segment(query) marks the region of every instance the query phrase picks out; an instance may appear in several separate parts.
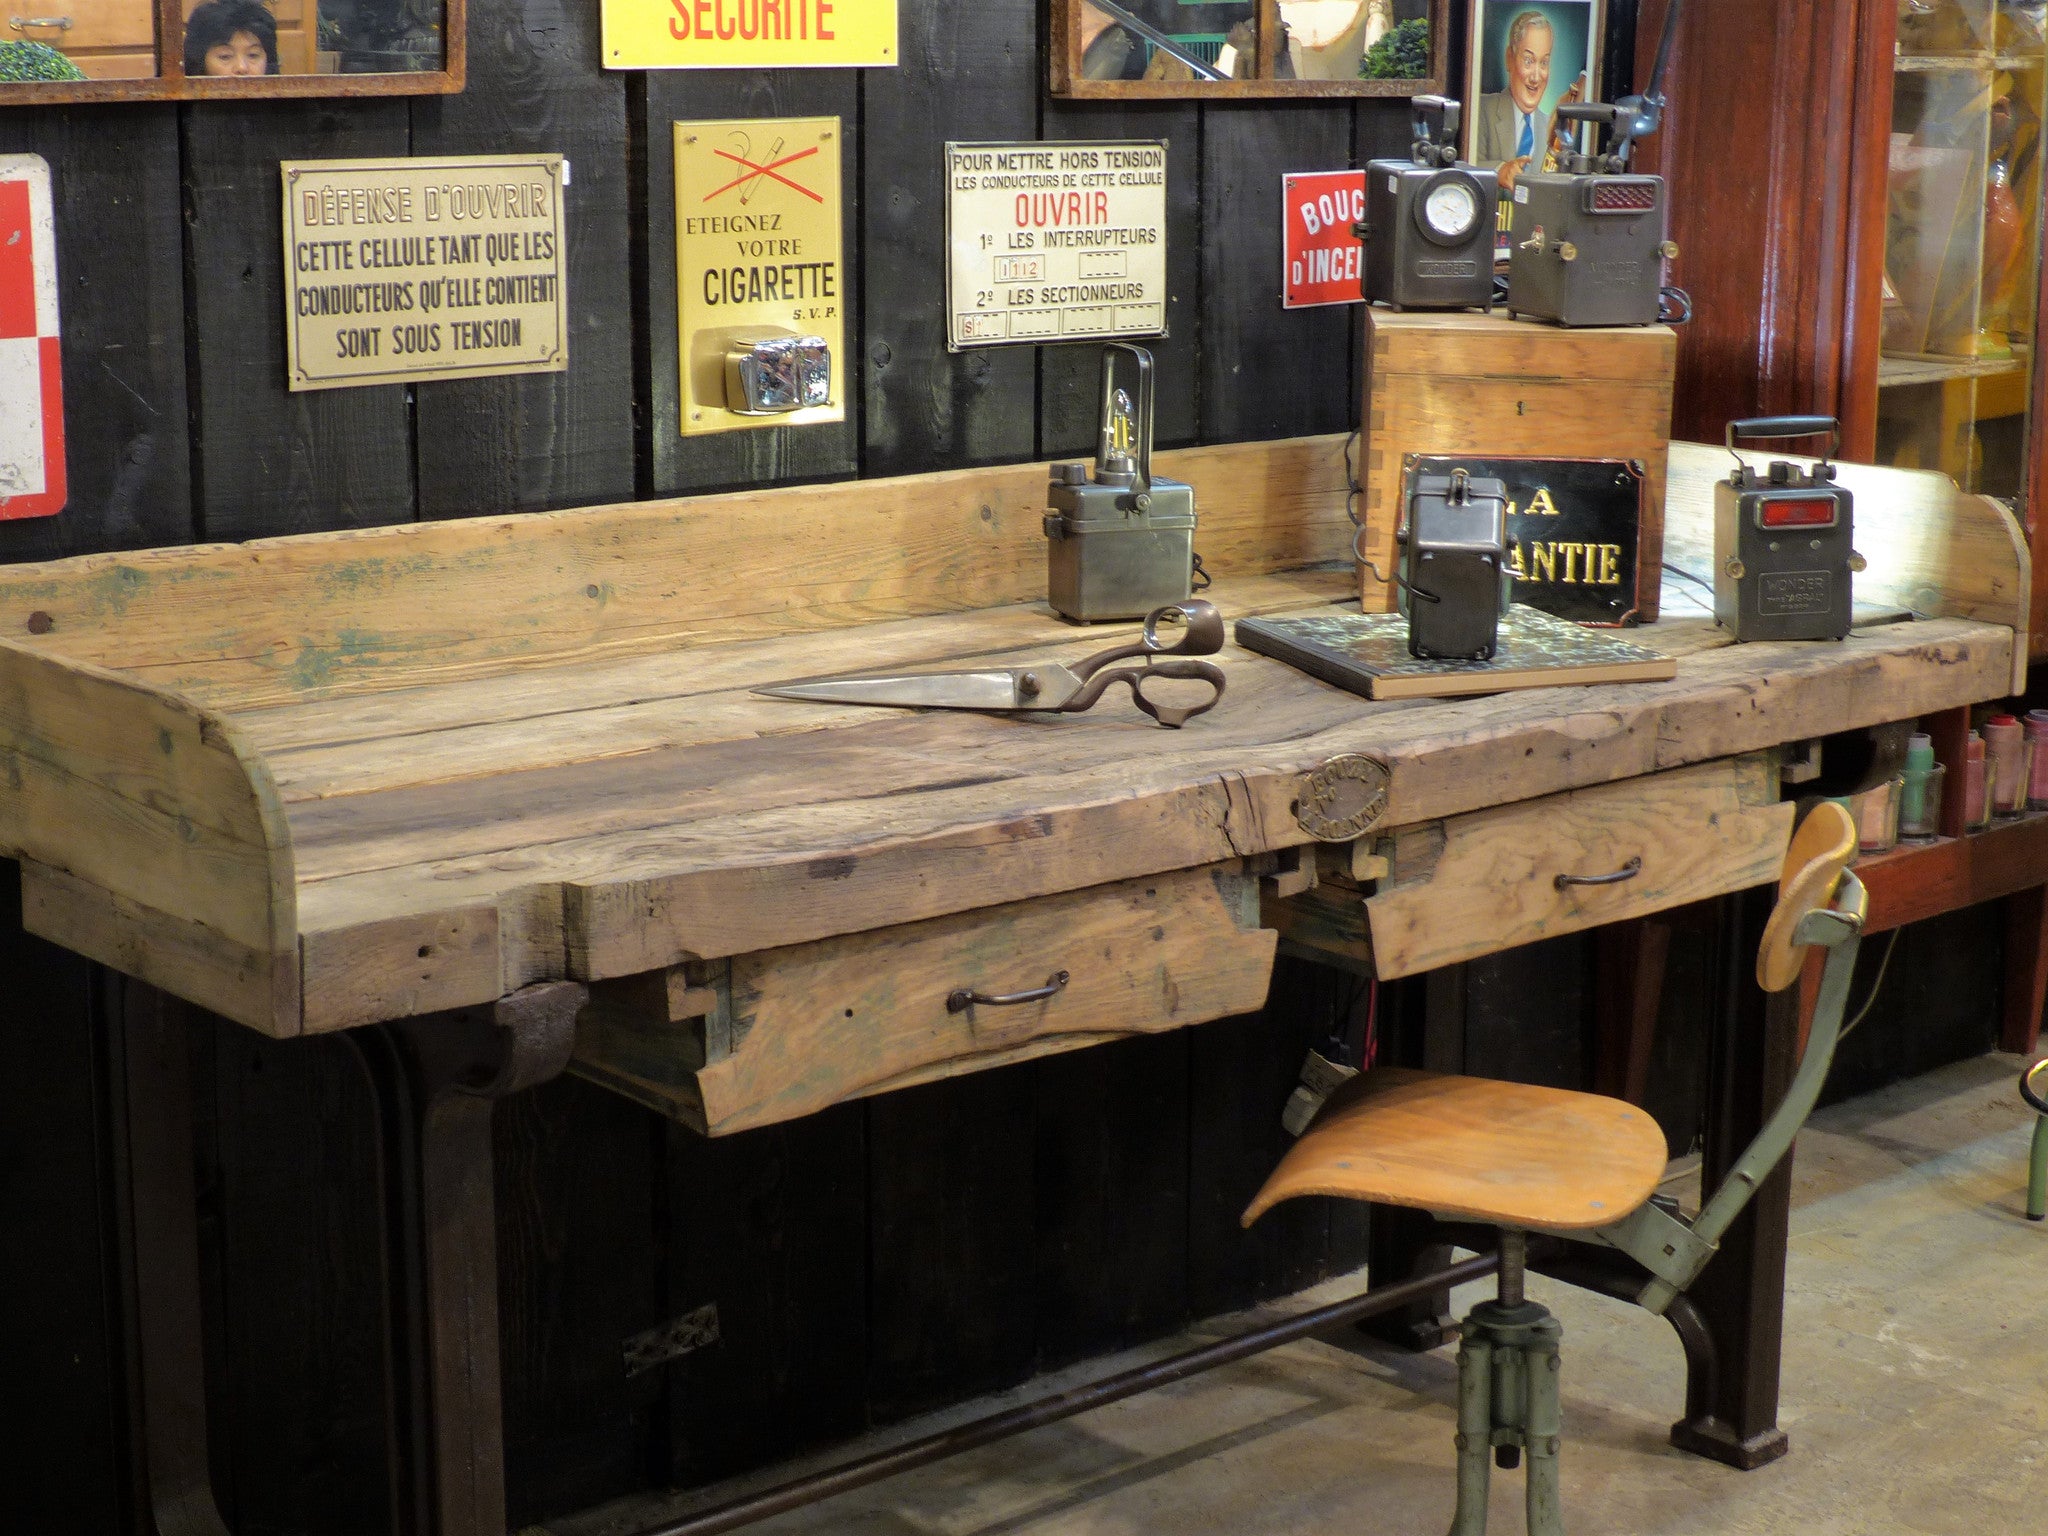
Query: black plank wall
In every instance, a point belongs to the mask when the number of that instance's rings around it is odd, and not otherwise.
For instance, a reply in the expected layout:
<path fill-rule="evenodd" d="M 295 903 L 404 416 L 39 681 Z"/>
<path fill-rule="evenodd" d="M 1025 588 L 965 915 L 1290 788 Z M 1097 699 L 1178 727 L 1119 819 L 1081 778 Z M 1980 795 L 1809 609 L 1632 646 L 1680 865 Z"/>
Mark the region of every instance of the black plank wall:
<path fill-rule="evenodd" d="M 1158 137 L 1169 140 L 1170 337 L 1159 344 L 1163 444 L 1343 431 L 1356 417 L 1357 331 L 1351 310 L 1280 311 L 1277 212 L 1282 172 L 1343 167 L 1406 145 L 1399 104 L 1223 106 L 1056 104 L 1044 93 L 1045 0 L 902 0 L 902 68 L 879 71 L 605 74 L 592 0 L 470 0 L 470 87 L 458 98 L 0 112 L 0 150 L 42 153 L 55 173 L 72 501 L 59 519 L 0 524 L 0 560 L 580 505 L 795 480 L 917 472 L 1076 454 L 1093 442 L 1094 348 L 944 351 L 941 148 L 946 139 Z M 1284 964 L 1265 1014 L 935 1084 L 711 1144 L 579 1081 L 560 1081 L 502 1106 L 497 1141 L 510 1513 L 523 1524 L 643 1488 L 704 1482 L 1309 1282 L 1363 1258 L 1357 1213 L 1298 1204 L 1244 1235 L 1235 1217 L 1282 1148 L 1278 1116 L 1305 1049 L 1342 1030 L 1359 998 L 1347 978 Z M 376 1153 L 360 1068 L 337 1042 L 273 1043 L 224 1025 L 194 1038 L 216 1484 L 237 1531 L 366 1534 L 389 1529 L 370 1254 Z M 125 1531 L 135 1519 L 118 1253 L 110 1210 L 108 1066 L 88 967 L 21 934 L 11 870 L 0 869 L 4 1027 L 15 1048 L 0 1079 L 0 1378 L 20 1413 L 0 1442 L 0 1528 L 45 1533 Z M 284 383 L 278 159 L 512 151 L 567 154 L 571 368 L 563 375 L 287 394 Z M 680 118 L 837 114 L 845 123 L 849 421 L 842 427 L 678 437 L 670 123 Z M 1529 996 L 1583 993 L 1587 953 L 1572 943 L 1545 952 L 1536 989 L 1521 961 L 1476 970 L 1447 993 L 1471 1051 L 1503 1073 L 1576 1080 L 1583 1049 L 1555 1006 L 1531 1024 Z M 665 1367 L 628 1377 L 620 1342 L 705 1305 L 718 1308 L 721 1339 Z"/>
<path fill-rule="evenodd" d="M 942 143 L 954 139 L 1155 137 L 1170 140 L 1170 304 L 1158 435 L 1168 445 L 1342 430 L 1355 414 L 1355 317 L 1343 308 L 1281 316 L 1275 213 L 1283 171 L 1341 167 L 1406 142 L 1401 106 L 1097 107 L 1047 99 L 1044 0 L 902 0 L 902 68 L 879 71 L 609 74 L 597 69 L 597 7 L 554 0 L 471 0 L 468 90 L 446 99 L 13 111 L 0 118 L 0 149 L 42 153 L 56 181 L 72 505 L 59 519 L 0 525 L 0 557 L 9 560 L 577 505 L 794 480 L 918 472 L 1082 452 L 1093 442 L 1095 348 L 944 350 Z M 1307 1044 L 1324 1039 L 1353 989 L 1297 968 L 1266 1015 L 933 1085 L 712 1144 L 569 1080 L 506 1103 L 498 1118 L 506 1420 L 512 1516 L 522 1524 L 637 1489 L 713 1479 L 1316 1279 L 1363 1257 L 1356 1221 L 1306 1209 L 1244 1237 L 1234 1217 L 1280 1150 L 1279 1112 Z M 360 1067 L 335 1042 L 275 1044 L 223 1025 L 193 1040 L 212 1345 L 208 1383 L 219 1499 L 237 1531 L 372 1533 L 389 1525 L 374 1336 L 375 1141 Z M 571 370 L 559 375 L 291 394 L 284 389 L 278 160 L 512 151 L 567 154 Z M 50 1404 L 7 1449 L 0 1524 L 50 1532 L 119 1530 L 134 1517 L 117 1261 L 108 1222 L 106 1045 L 90 1021 L 91 971 L 29 939 L 0 911 L 0 950 L 24 983 L 5 1004 L 21 1048 L 0 1092 L 7 1176 L 0 1188 L 9 1396 Z M 846 425 L 683 440 L 676 431 L 671 122 L 801 113 L 843 119 L 849 308 Z M 720 1342 L 628 1378 L 621 1341 L 706 1304 L 719 1308 Z"/>

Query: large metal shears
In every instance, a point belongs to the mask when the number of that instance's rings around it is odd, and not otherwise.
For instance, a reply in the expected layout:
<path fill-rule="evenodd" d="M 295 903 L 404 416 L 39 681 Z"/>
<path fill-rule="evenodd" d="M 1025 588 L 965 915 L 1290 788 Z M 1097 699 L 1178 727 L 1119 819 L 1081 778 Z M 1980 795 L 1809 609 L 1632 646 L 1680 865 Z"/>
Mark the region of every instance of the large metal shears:
<path fill-rule="evenodd" d="M 842 704 L 1016 712 L 1080 712 L 1090 709 L 1114 683 L 1128 684 L 1137 707 L 1165 727 L 1176 728 L 1215 707 L 1225 690 L 1225 673 L 1212 663 L 1190 659 L 1154 661 L 1157 657 L 1193 657 L 1218 653 L 1226 639 L 1223 616 L 1206 600 L 1190 599 L 1158 608 L 1146 617 L 1141 638 L 1067 666 L 1051 663 L 1015 667 L 936 672 L 838 676 L 757 689 L 756 693 L 775 697 Z M 1208 699 L 1192 706 L 1172 705 L 1147 695 L 1148 684 L 1175 679 L 1207 682 L 1213 691 Z M 1143 666 L 1112 669 L 1112 663 L 1143 657 Z M 1178 633 L 1162 633 L 1162 626 L 1177 626 Z"/>

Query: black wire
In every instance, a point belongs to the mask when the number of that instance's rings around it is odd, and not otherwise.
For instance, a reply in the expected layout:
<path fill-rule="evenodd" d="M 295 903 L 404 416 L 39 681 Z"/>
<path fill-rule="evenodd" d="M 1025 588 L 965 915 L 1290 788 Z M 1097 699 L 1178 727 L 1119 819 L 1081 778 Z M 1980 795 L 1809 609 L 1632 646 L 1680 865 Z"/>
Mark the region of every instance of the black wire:
<path fill-rule="evenodd" d="M 1661 569 L 1685 580 L 1690 581 L 1710 592 L 1714 592 L 1715 588 L 1712 583 L 1691 573 L 1685 571 L 1667 562 L 1661 562 Z"/>
<path fill-rule="evenodd" d="M 1208 590 L 1213 583 L 1213 579 L 1204 566 L 1199 552 L 1191 552 L 1191 592 L 1198 593 Z"/>
<path fill-rule="evenodd" d="M 1862 1007 L 1841 1031 L 1837 1041 L 1845 1039 L 1864 1021 L 1877 1000 L 1903 928 L 1897 928 L 1892 931 L 1876 977 Z"/>
<path fill-rule="evenodd" d="M 1354 527 L 1362 526 L 1357 507 L 1363 489 L 1356 476 L 1354 451 L 1360 437 L 1360 429 L 1353 429 L 1347 438 L 1344 451 L 1347 485 L 1348 489 L 1346 506 L 1347 516 Z"/>

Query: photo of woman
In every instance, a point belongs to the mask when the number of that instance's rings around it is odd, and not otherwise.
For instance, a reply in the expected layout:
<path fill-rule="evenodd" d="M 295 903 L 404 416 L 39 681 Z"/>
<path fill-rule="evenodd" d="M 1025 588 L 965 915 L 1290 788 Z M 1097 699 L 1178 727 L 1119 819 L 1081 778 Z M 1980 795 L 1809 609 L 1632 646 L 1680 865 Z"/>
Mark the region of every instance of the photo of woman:
<path fill-rule="evenodd" d="M 270 11 L 256 0 L 205 0 L 187 18 L 184 49 L 184 69 L 187 76 L 234 77 L 273 75 L 280 73 L 276 22 Z"/>

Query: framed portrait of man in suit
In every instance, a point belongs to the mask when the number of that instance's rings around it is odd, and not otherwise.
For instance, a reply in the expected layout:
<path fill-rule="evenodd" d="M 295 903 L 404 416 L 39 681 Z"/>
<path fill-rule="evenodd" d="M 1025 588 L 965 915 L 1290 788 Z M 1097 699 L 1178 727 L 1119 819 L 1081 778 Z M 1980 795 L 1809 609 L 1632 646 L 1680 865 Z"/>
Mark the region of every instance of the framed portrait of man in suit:
<path fill-rule="evenodd" d="M 1573 144 L 1573 124 L 1555 119 L 1559 104 L 1598 99 L 1605 0 L 1472 0 L 1470 46 L 1464 103 L 1462 156 L 1477 169 L 1494 171 L 1504 197 L 1524 170 L 1554 168 L 1556 155 Z M 1588 142 L 1589 125 L 1578 125 L 1581 145 Z"/>

